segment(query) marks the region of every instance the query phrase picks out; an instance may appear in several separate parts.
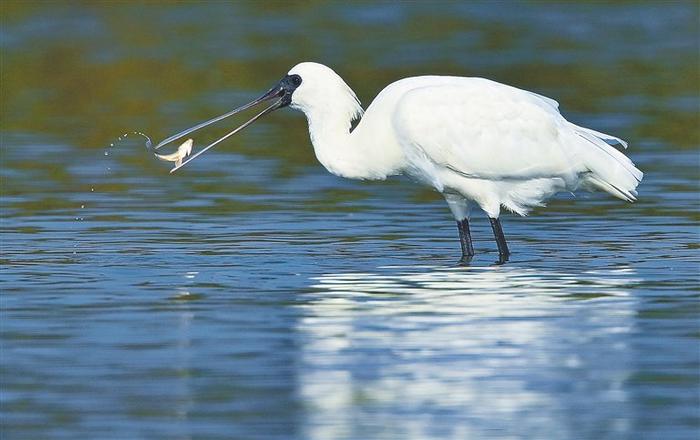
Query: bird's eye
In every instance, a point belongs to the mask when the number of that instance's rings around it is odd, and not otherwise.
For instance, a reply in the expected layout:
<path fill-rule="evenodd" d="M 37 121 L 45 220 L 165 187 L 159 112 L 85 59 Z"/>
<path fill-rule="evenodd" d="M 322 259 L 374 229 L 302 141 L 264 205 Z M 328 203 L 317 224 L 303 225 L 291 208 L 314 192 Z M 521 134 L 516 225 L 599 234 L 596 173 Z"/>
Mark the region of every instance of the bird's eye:
<path fill-rule="evenodd" d="M 291 79 L 292 79 L 292 81 L 293 85 L 298 87 L 302 82 L 302 80 L 300 76 L 298 75 L 293 75 Z"/>

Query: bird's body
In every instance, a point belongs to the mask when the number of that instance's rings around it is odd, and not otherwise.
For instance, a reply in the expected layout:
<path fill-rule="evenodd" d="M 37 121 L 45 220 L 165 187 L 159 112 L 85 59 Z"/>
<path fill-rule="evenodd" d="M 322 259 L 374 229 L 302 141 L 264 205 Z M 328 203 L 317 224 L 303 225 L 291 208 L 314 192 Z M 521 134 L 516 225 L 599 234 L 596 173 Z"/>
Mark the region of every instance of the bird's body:
<path fill-rule="evenodd" d="M 626 201 L 635 201 L 637 187 L 643 175 L 630 160 L 607 142 L 627 145 L 621 139 L 570 123 L 559 112 L 557 102 L 544 96 L 481 78 L 426 76 L 407 78 L 394 82 L 381 91 L 364 113 L 353 91 L 332 69 L 318 63 L 301 63 L 291 69 L 286 78 L 293 79 L 275 95 L 289 100 L 285 104 L 304 112 L 308 120 L 310 136 L 317 158 L 329 172 L 343 177 L 358 179 L 384 179 L 391 175 L 406 174 L 433 187 L 444 196 L 458 224 L 464 260 L 469 260 L 473 253 L 468 223 L 470 204 L 476 204 L 487 213 L 494 229 L 502 262 L 508 259 L 509 253 L 498 218 L 502 207 L 524 216 L 532 207 L 541 206 L 548 197 L 561 190 L 600 189 Z M 361 117 L 358 125 L 351 130 L 352 121 Z"/>
<path fill-rule="evenodd" d="M 441 193 L 475 202 L 491 217 L 498 217 L 501 206 L 522 215 L 557 191 L 602 186 L 614 195 L 629 201 L 634 200 L 636 187 L 642 175 L 627 158 L 603 139 L 625 144 L 620 139 L 577 126 L 565 120 L 558 111 L 558 102 L 542 96 L 485 79 L 441 76 L 422 76 L 403 79 L 389 85 L 378 95 L 363 115 L 355 96 L 347 93 L 344 104 L 335 99 L 333 105 L 318 112 L 302 104 L 296 106 L 308 115 L 311 139 L 318 159 L 331 173 L 347 178 L 366 179 L 383 179 L 394 174 L 407 174 L 433 187 Z M 352 119 L 363 116 L 353 132 L 349 131 Z"/>

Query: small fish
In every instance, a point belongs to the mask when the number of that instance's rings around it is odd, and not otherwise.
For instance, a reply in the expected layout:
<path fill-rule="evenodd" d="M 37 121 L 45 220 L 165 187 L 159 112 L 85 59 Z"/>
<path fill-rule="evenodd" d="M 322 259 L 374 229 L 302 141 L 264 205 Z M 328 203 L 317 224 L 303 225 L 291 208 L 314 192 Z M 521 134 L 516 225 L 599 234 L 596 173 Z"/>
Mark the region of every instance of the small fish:
<path fill-rule="evenodd" d="M 176 152 L 169 154 L 161 154 L 153 153 L 159 159 L 165 161 L 175 162 L 175 168 L 179 167 L 182 163 L 182 160 L 190 155 L 192 150 L 193 143 L 193 139 L 189 139 L 179 146 Z"/>

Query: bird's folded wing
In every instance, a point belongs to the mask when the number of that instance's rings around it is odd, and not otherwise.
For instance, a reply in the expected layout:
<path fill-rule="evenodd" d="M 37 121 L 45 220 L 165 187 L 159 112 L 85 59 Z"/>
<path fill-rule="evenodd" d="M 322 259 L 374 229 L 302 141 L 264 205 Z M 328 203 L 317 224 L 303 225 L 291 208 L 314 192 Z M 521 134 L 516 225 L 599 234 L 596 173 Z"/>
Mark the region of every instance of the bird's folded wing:
<path fill-rule="evenodd" d="M 466 79 L 462 83 L 454 84 L 425 86 L 408 91 L 397 104 L 393 122 L 398 139 L 410 160 L 426 160 L 441 167 L 450 169 L 465 176 L 486 179 L 525 179 L 559 176 L 564 177 L 580 171 L 581 163 L 576 154 L 576 149 L 566 147 L 567 136 L 571 135 L 570 124 L 558 113 L 556 101 L 522 90 L 486 80 L 476 79 Z"/>

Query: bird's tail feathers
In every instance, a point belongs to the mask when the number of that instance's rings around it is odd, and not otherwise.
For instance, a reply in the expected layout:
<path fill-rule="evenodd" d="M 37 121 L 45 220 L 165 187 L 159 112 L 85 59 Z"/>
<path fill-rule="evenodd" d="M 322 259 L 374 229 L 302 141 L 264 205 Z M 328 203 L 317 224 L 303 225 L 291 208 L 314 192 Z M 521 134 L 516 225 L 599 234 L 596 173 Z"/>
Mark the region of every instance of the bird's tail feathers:
<path fill-rule="evenodd" d="M 622 139 L 605 133 L 599 132 L 595 130 L 579 126 L 572 124 L 575 128 L 578 133 L 585 133 L 594 137 L 602 140 L 619 144 L 625 149 L 629 148 L 628 147 L 628 143 Z"/>
<path fill-rule="evenodd" d="M 643 174 L 628 157 L 605 141 L 612 141 L 618 143 L 626 148 L 628 143 L 619 138 L 593 130 L 577 126 L 572 124 L 576 135 L 585 141 L 577 144 L 581 147 L 581 156 L 584 165 L 589 172 L 583 186 L 592 189 L 599 189 L 607 192 L 614 196 L 626 201 L 632 202 L 636 200 L 637 193 L 636 188 L 643 178 Z"/>

